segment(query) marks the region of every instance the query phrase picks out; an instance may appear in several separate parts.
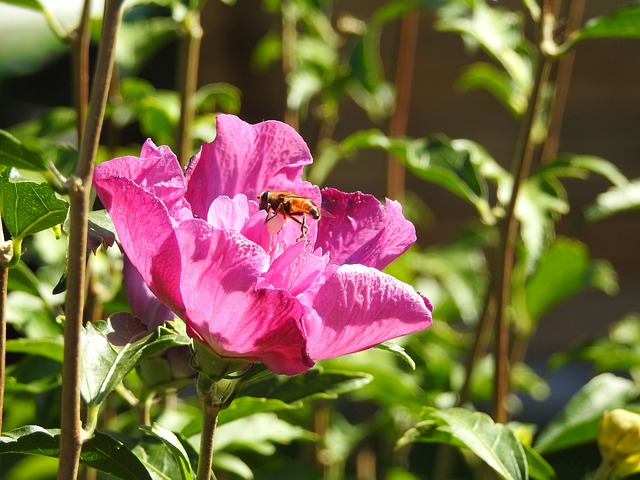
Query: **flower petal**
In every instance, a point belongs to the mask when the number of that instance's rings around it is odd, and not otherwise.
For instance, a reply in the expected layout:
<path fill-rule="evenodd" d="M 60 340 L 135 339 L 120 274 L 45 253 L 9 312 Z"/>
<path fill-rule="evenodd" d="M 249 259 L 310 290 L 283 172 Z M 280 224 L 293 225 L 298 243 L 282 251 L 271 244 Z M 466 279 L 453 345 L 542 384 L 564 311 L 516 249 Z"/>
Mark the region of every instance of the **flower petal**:
<path fill-rule="evenodd" d="M 174 226 L 177 220 L 171 217 L 167 208 L 159 198 L 123 176 L 116 175 L 117 170 L 102 168 L 115 160 L 97 166 L 94 182 L 98 195 L 108 211 L 114 223 L 118 237 L 124 251 L 151 291 L 180 317 L 184 315 L 184 306 L 180 294 L 179 280 L 182 266 Z"/>
<path fill-rule="evenodd" d="M 185 320 L 190 332 L 221 356 L 261 361 L 274 372 L 291 375 L 305 371 L 313 365 L 306 352 L 306 341 L 301 320 L 304 311 L 299 302 L 285 291 L 277 290 L 255 289 L 255 283 L 259 274 L 265 269 L 268 257 L 262 248 L 233 232 L 213 229 L 204 222 L 193 220 L 179 225 L 178 235 L 184 268 L 180 282 L 186 310 Z"/>
<path fill-rule="evenodd" d="M 200 153 L 195 156 L 186 171 L 188 186 L 187 199 L 198 216 L 205 218 L 209 206 L 216 197 L 223 195 L 231 197 L 238 193 L 257 196 L 266 189 L 283 190 L 292 190 L 308 196 L 303 192 L 298 192 L 301 181 L 303 167 L 312 161 L 309 150 L 304 141 L 292 127 L 278 121 L 268 121 L 251 125 L 232 115 L 217 115 L 216 120 L 217 137 L 213 142 L 204 144 Z"/>
<path fill-rule="evenodd" d="M 318 234 L 316 246 L 330 253 L 330 263 L 335 264 L 360 264 L 382 269 L 411 246 L 416 241 L 415 227 L 403 217 L 401 206 L 398 202 L 387 199 L 385 208 L 374 196 L 359 192 L 346 193 L 333 189 L 321 190 L 322 196 L 322 210 L 329 213 L 318 222 Z"/>
<path fill-rule="evenodd" d="M 162 324 L 166 321 L 172 319 L 174 315 L 169 308 L 160 301 L 148 288 L 140 274 L 131 263 L 127 256 L 124 257 L 123 282 L 127 295 L 129 305 L 134 315 L 139 318 L 146 327 L 148 331 L 152 331 Z"/>
<path fill-rule="evenodd" d="M 421 330 L 430 326 L 432 322 L 431 313 L 432 307 L 428 300 L 419 294 L 410 286 L 373 268 L 356 265 L 343 265 L 326 282 L 320 289 L 313 300 L 314 312 L 304 318 L 308 341 L 309 355 L 314 360 L 326 359 L 360 351 L 376 345 L 384 341 Z"/>

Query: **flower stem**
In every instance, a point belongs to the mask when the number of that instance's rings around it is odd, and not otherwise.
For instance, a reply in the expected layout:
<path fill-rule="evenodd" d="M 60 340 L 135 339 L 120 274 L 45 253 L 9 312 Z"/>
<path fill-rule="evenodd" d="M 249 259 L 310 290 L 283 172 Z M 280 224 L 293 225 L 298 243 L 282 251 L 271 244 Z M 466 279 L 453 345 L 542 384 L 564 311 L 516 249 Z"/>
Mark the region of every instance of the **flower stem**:
<path fill-rule="evenodd" d="M 213 460 L 214 438 L 219 413 L 222 408 L 222 400 L 217 394 L 217 387 L 216 383 L 204 374 L 199 374 L 197 382 L 197 389 L 202 402 L 203 415 L 201 436 L 200 453 L 197 476 L 197 480 L 210 480 Z"/>
<path fill-rule="evenodd" d="M 3 261 L 0 261 L 0 433 L 2 432 L 3 418 L 4 395 L 5 379 L 6 355 L 6 307 L 7 295 L 8 273 L 9 269 Z M 3 241 L 1 231 L 0 233 L 0 242 Z"/>
<path fill-rule="evenodd" d="M 396 95 L 396 108 L 390 120 L 389 136 L 396 137 L 406 135 L 413 77 L 420 14 L 419 10 L 405 14 L 402 18 L 395 79 Z M 397 199 L 403 195 L 405 188 L 405 165 L 389 154 L 387 165 L 387 197 L 391 199 Z"/>
<path fill-rule="evenodd" d="M 508 317 L 511 295 L 511 279 L 515 254 L 515 247 L 518 231 L 518 221 L 515 215 L 515 208 L 519 191 L 529 175 L 537 145 L 533 135 L 533 128 L 540 106 L 544 88 L 548 81 L 552 60 L 547 56 L 542 56 L 537 63 L 532 91 L 526 113 L 520 125 L 520 130 L 514 151 L 512 167 L 514 181 L 510 200 L 507 206 L 505 216 L 500 226 L 500 247 L 496 258 L 495 279 L 492 283 L 494 296 L 496 300 L 495 351 L 496 380 L 494 384 L 494 420 L 499 423 L 506 423 L 508 418 L 505 402 L 509 389 L 509 321 Z"/>
<path fill-rule="evenodd" d="M 72 70 L 74 97 L 76 112 L 76 121 L 78 145 L 81 144 L 84 132 L 86 112 L 89 93 L 89 74 L 90 18 L 91 0 L 85 0 L 83 6 L 80 23 L 77 28 L 69 35 L 69 42 L 72 48 L 73 63 Z"/>
<path fill-rule="evenodd" d="M 194 95 L 197 89 L 198 73 L 202 32 L 199 9 L 193 9 L 186 17 L 183 23 L 183 32 L 180 38 L 178 75 L 180 75 L 179 84 L 181 95 L 181 111 L 176 143 L 179 161 L 185 166 L 192 154 L 192 137 L 191 132 L 195 114 Z"/>
<path fill-rule="evenodd" d="M 59 479 L 66 480 L 77 478 L 79 460 L 82 444 L 82 432 L 80 414 L 80 345 L 84 304 L 84 295 L 86 267 L 85 256 L 87 244 L 88 217 L 94 161 L 96 156 L 115 56 L 115 44 L 121 20 L 123 0 L 106 0 L 102 31 L 95 76 L 86 122 L 85 134 L 80 145 L 79 160 L 74 174 L 68 183 L 69 203 L 69 247 L 67 293 L 65 309 L 64 350 L 61 421 Z"/>

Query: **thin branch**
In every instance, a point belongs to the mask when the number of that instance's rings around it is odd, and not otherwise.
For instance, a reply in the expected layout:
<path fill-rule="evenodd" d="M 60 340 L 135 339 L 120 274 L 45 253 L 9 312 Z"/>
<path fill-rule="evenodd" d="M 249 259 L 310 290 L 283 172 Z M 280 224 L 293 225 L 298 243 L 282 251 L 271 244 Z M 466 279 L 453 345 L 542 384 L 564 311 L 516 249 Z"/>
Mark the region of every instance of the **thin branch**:
<path fill-rule="evenodd" d="M 559 144 L 560 134 L 567 102 L 570 83 L 575 57 L 575 49 L 561 57 L 558 63 L 555 84 L 555 91 L 552 109 L 550 113 L 550 123 L 548 129 L 548 133 L 542 148 L 541 159 L 541 163 L 545 163 L 553 158 L 557 155 Z M 568 6 L 567 23 L 563 37 L 565 42 L 573 32 L 579 28 L 582 20 L 585 4 L 584 0 L 571 0 Z"/>
<path fill-rule="evenodd" d="M 3 417 L 5 377 L 6 363 L 6 309 L 8 277 L 9 268 L 7 266 L 4 261 L 0 260 L 0 434 L 2 431 Z M 0 241 L 2 241 L 2 235 L 0 231 Z M 2 227 L 0 223 L 0 230 Z"/>
<path fill-rule="evenodd" d="M 420 11 L 406 13 L 402 19 L 398 50 L 398 56 L 395 81 L 396 93 L 396 107 L 390 121 L 389 136 L 394 137 L 406 135 L 410 103 L 417 42 Z M 387 178 L 387 196 L 391 199 L 398 199 L 403 193 L 405 189 L 405 165 L 389 154 L 387 165 L 388 169 Z"/>
<path fill-rule="evenodd" d="M 69 250 L 67 292 L 65 310 L 64 353 L 61 420 L 59 480 L 68 480 L 77 478 L 79 460 L 82 444 L 82 432 L 80 414 L 80 345 L 84 304 L 85 282 L 85 254 L 87 245 L 88 217 L 94 161 L 96 157 L 112 71 L 115 58 L 115 44 L 121 21 L 123 0 L 106 0 L 101 38 L 92 92 L 87 117 L 85 132 L 80 146 L 79 159 L 75 174 L 69 181 Z"/>
<path fill-rule="evenodd" d="M 547 83 L 552 63 L 551 59 L 546 56 L 538 60 L 531 94 L 527 111 L 521 123 L 518 140 L 515 147 L 512 165 L 513 171 L 513 186 L 510 200 L 500 227 L 501 237 L 500 247 L 496 260 L 494 294 L 497 301 L 496 306 L 495 343 L 495 357 L 496 379 L 494 383 L 494 421 L 501 423 L 506 423 L 508 417 L 505 402 L 509 389 L 509 312 L 511 294 L 511 278 L 515 254 L 515 247 L 518 231 L 518 221 L 515 215 L 515 210 L 517 199 L 520 189 L 529 175 L 537 145 L 532 135 L 534 122 L 539 111 L 543 89 Z"/>
<path fill-rule="evenodd" d="M 73 66 L 72 73 L 75 108 L 76 108 L 76 121 L 78 145 L 81 144 L 84 132 L 86 112 L 89 94 L 89 72 L 90 20 L 91 0 L 85 0 L 83 6 L 80 23 L 77 29 L 72 32 L 69 37 L 69 41 L 72 47 Z"/>
<path fill-rule="evenodd" d="M 179 63 L 178 72 L 180 76 L 179 87 L 181 94 L 181 112 L 176 144 L 179 161 L 185 166 L 192 154 L 192 137 L 191 132 L 195 114 L 194 95 L 197 89 L 198 74 L 202 33 L 199 10 L 193 10 L 187 16 L 183 25 L 183 33 L 180 39 L 179 52 Z"/>

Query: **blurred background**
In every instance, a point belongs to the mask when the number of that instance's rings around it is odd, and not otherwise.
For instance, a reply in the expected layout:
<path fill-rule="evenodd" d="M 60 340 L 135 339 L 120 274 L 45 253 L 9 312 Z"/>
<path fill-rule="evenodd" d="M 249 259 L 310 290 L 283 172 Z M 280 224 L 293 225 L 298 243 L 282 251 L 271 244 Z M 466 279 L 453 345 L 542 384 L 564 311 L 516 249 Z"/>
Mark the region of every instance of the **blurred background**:
<path fill-rule="evenodd" d="M 577 51 L 561 133 L 559 151 L 600 156 L 614 163 L 628 179 L 640 177 L 640 43 L 632 40 L 586 40 Z M 481 51 L 468 50 L 458 34 L 435 30 L 435 15 L 426 10 L 420 14 L 413 80 L 406 135 L 420 138 L 439 132 L 451 138 L 466 138 L 482 144 L 499 163 L 508 168 L 514 150 L 518 121 L 492 95 L 482 90 L 463 92 L 458 82 L 462 71 L 473 62 L 488 59 Z M 604 334 L 610 324 L 629 312 L 640 310 L 640 223 L 637 212 L 623 213 L 576 230 L 577 213 L 609 186 L 600 176 L 588 180 L 564 180 L 573 210 L 560 223 L 558 233 L 575 237 L 588 244 L 592 258 L 608 258 L 619 275 L 620 291 L 614 298 L 595 290 L 582 293 L 552 311 L 543 320 L 528 353 L 529 362 L 542 372 L 550 355 L 585 336 Z M 283 70 L 278 63 L 261 67 L 254 54 L 266 35 L 279 27 L 277 20 L 260 1 L 240 0 L 234 5 L 209 0 L 202 12 L 203 33 L 198 85 L 225 81 L 242 91 L 240 117 L 252 123 L 267 119 L 285 119 L 286 87 Z M 54 106 L 72 106 L 69 50 L 51 34 L 40 14 L 0 3 L 0 129 L 37 117 Z M 418 227 L 418 242 L 426 247 L 451 240 L 466 222 L 478 215 L 472 206 L 440 187 L 419 181 L 408 174 L 406 187 L 427 205 L 428 213 Z M 349 191 L 362 190 L 383 198 L 386 194 L 387 159 L 383 153 L 371 151 L 337 165 L 322 185 Z M 136 75 L 151 82 L 156 89 L 176 89 L 176 42 L 167 36 Z M 372 119 L 353 102 L 347 101 L 342 107 L 332 138 L 340 140 L 357 130 L 376 128 L 388 132 L 388 118 Z M 550 378 L 553 395 L 541 409 L 552 413 L 566 398 L 589 378 L 590 372 L 576 365 L 556 379 Z M 385 24 L 379 41 L 384 78 L 393 82 L 398 53 L 400 19 Z M 334 3 L 333 20 L 365 19 L 385 2 L 345 0 Z M 46 1 L 61 24 L 76 24 L 79 13 L 80 1 Z M 628 2 L 612 0 L 605 2 L 586 2 L 585 18 L 595 17 Z M 320 125 L 311 116 L 300 123 L 300 132 L 313 149 Z M 140 144 L 143 136 L 136 129 L 125 129 L 122 143 Z M 520 2 L 496 1 L 497 6 L 520 9 Z M 94 13 L 100 12 L 100 2 L 94 1 Z"/>

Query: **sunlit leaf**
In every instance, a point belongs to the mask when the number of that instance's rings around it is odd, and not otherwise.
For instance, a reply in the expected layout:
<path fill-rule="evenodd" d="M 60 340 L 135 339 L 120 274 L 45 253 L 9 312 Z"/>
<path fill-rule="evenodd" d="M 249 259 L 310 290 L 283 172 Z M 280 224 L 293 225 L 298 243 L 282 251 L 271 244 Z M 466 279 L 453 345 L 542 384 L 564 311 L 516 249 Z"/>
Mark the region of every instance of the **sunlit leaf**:
<path fill-rule="evenodd" d="M 132 75 L 139 71 L 145 64 L 149 58 L 163 46 L 177 37 L 179 25 L 170 18 L 160 17 L 144 18 L 136 17 L 135 21 L 124 21 L 121 26 L 116 49 L 116 62 L 126 75 Z"/>
<path fill-rule="evenodd" d="M 20 169 L 42 171 L 46 171 L 46 164 L 41 156 L 24 146 L 19 140 L 9 133 L 0 129 L 0 165 L 8 167 L 12 167 Z"/>
<path fill-rule="evenodd" d="M 38 183 L 11 176 L 6 169 L 0 176 L 0 183 L 2 195 L 0 199 L 0 213 L 5 224 L 14 239 L 21 239 L 27 236 L 63 223 L 67 215 L 68 203 L 60 198 L 47 183 Z"/>
<path fill-rule="evenodd" d="M 165 328 L 161 327 L 148 335 L 121 346 L 117 346 L 112 343 L 117 338 L 112 336 L 114 331 L 110 323 L 101 321 L 88 323 L 83 331 L 82 340 L 82 360 L 81 393 L 87 405 L 99 405 L 104 399 L 136 365 L 140 360 L 172 346 L 189 344 L 190 340 Z"/>
<path fill-rule="evenodd" d="M 151 480 L 150 474 L 138 459 L 123 443 L 104 433 L 96 432 L 93 437 L 83 443 L 80 458 L 81 463 L 125 480 Z M 0 437 L 0 453 L 15 453 L 44 455 L 54 457 L 59 457 L 60 434 L 58 429 L 45 429 L 36 425 L 32 425 L 6 432 Z"/>
<path fill-rule="evenodd" d="M 613 187 L 604 193 L 600 194 L 593 203 L 588 206 L 583 213 L 583 221 L 590 222 L 601 220 L 621 212 L 640 209 L 640 179 L 636 179 L 626 184 Z"/>
<path fill-rule="evenodd" d="M 485 89 L 491 93 L 506 107 L 514 114 L 519 115 L 523 114 L 527 107 L 528 100 L 526 95 L 512 81 L 512 80 L 505 72 L 490 64 L 477 62 L 473 64 L 466 69 L 457 82 L 457 86 L 464 91 L 470 91 L 480 89 Z"/>
<path fill-rule="evenodd" d="M 404 348 L 392 342 L 388 341 L 389 342 L 384 342 L 376 346 L 376 348 L 393 353 L 395 355 L 405 363 L 413 370 L 415 370 L 416 366 L 415 362 L 409 355 Z"/>
<path fill-rule="evenodd" d="M 62 363 L 63 361 L 63 343 L 61 338 L 19 338 L 15 339 L 9 339 L 6 343 L 6 350 L 10 353 L 20 353 L 32 355 L 38 355 Z"/>
<path fill-rule="evenodd" d="M 640 5 L 634 4 L 630 4 L 621 7 L 605 15 L 588 20 L 582 28 L 574 34 L 580 39 L 593 38 L 640 38 Z"/>
<path fill-rule="evenodd" d="M 399 441 L 399 447 L 414 442 L 443 443 L 470 450 L 474 453 L 504 479 L 528 479 L 528 466 L 524 449 L 512 431 L 504 425 L 494 423 L 488 415 L 480 412 L 473 412 L 460 408 L 453 408 L 442 410 L 427 408 L 423 420 L 414 428 L 408 431 Z"/>
<path fill-rule="evenodd" d="M 359 374 L 326 370 L 316 368 L 292 377 L 271 375 L 258 379 L 249 381 L 243 385 L 240 394 L 255 397 L 261 397 L 280 400 L 287 403 L 293 403 L 313 397 L 326 398 L 334 398 L 343 393 L 358 389 L 371 381 L 371 376 L 361 373 Z"/>
<path fill-rule="evenodd" d="M 626 405 L 637 393 L 635 385 L 633 381 L 607 373 L 597 376 L 585 385 L 572 398 L 562 411 L 557 415 L 553 419 L 537 438 L 534 447 L 539 453 L 544 454 L 593 441 L 596 436 L 598 423 L 602 414 L 606 411 Z"/>

